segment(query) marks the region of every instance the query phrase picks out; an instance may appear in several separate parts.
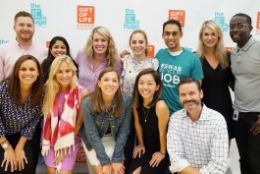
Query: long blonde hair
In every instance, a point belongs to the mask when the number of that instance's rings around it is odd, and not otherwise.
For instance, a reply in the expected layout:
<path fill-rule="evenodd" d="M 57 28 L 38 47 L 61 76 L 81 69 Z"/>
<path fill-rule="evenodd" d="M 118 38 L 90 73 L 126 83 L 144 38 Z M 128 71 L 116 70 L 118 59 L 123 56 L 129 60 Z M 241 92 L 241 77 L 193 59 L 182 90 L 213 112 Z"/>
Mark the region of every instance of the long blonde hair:
<path fill-rule="evenodd" d="M 58 73 L 61 63 L 66 62 L 69 67 L 72 71 L 73 72 L 73 76 L 72 81 L 70 85 L 71 89 L 75 89 L 77 86 L 77 69 L 72 60 L 73 59 L 66 55 L 62 55 L 57 57 L 56 57 L 52 63 L 50 68 L 50 72 L 49 77 L 46 83 L 46 87 L 44 99 L 43 104 L 43 111 L 44 115 L 47 115 L 52 109 L 53 105 L 56 95 L 60 90 L 61 89 L 61 85 L 57 82 L 56 75 Z"/>
<path fill-rule="evenodd" d="M 104 37 L 104 38 L 108 40 L 108 47 L 106 52 L 106 56 L 107 60 L 106 59 L 107 65 L 107 67 L 114 67 L 117 57 L 117 51 L 115 43 L 113 38 L 111 34 L 108 29 L 102 26 L 97 26 L 99 27 L 95 27 L 91 32 L 88 38 L 87 43 L 85 49 L 86 54 L 89 59 L 91 59 L 94 57 L 93 44 L 93 37 L 95 33 L 97 33 Z"/>
<path fill-rule="evenodd" d="M 205 58 L 205 47 L 202 40 L 203 35 L 203 31 L 207 28 L 213 31 L 218 37 L 218 41 L 215 47 L 214 55 L 219 59 L 220 64 L 222 68 L 226 68 L 228 65 L 227 53 L 225 49 L 223 37 L 223 34 L 220 27 L 219 26 L 215 21 L 211 20 L 208 20 L 203 23 L 199 33 L 199 43 L 197 51 L 197 53 L 202 60 Z"/>

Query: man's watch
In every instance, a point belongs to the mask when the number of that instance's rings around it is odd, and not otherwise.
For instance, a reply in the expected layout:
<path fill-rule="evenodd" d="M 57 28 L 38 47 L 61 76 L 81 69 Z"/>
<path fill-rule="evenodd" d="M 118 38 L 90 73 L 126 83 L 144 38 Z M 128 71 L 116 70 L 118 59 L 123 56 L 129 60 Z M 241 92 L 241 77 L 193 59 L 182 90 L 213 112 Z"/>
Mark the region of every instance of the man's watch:
<path fill-rule="evenodd" d="M 5 150 L 7 149 L 9 145 L 8 141 L 3 141 L 5 142 L 1 143 L 1 147 Z"/>

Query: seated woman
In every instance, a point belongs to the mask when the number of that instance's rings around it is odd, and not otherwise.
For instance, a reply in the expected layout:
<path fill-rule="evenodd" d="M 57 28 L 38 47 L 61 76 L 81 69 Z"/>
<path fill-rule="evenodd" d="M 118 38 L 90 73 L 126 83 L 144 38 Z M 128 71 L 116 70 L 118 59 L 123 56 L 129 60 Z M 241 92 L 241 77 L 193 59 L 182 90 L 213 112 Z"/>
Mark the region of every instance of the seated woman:
<path fill-rule="evenodd" d="M 83 99 L 82 105 L 83 121 L 83 125 L 81 129 L 81 136 L 84 143 L 84 147 L 89 163 L 93 166 L 94 170 L 97 174 L 124 174 L 124 167 L 123 163 L 124 159 L 124 146 L 126 142 L 129 131 L 131 105 L 130 98 L 126 96 L 121 94 L 120 87 L 120 77 L 115 68 L 108 67 L 103 70 L 99 75 L 97 84 L 94 92 L 89 96 Z"/>
<path fill-rule="evenodd" d="M 80 111 L 80 103 L 82 97 L 88 94 L 88 91 L 82 87 L 78 85 L 77 76 L 77 70 L 75 65 L 70 57 L 66 55 L 62 55 L 55 58 L 51 65 L 49 78 L 46 83 L 46 88 L 44 100 L 43 104 L 44 120 L 42 142 L 42 153 L 48 170 L 48 174 L 55 174 L 58 170 L 60 174 L 71 174 L 75 163 L 76 157 L 77 152 L 80 146 L 81 141 L 79 136 L 78 131 L 82 122 Z"/>
<path fill-rule="evenodd" d="M 151 68 L 149 68 L 140 72 L 137 77 L 134 88 L 133 101 L 133 111 L 135 128 L 137 137 L 138 143 L 134 148 L 133 155 L 133 159 L 130 165 L 129 173 L 138 174 L 155 174 L 162 173 L 166 170 L 169 165 L 169 158 L 167 154 L 166 142 L 166 138 L 167 126 L 169 118 L 169 110 L 165 102 L 162 100 L 160 98 L 162 91 L 162 84 L 159 76 L 155 70 Z"/>
<path fill-rule="evenodd" d="M 35 173 L 37 162 L 35 159 L 34 155 L 38 156 L 39 151 L 36 147 L 40 145 L 40 140 L 36 138 L 35 133 L 36 128 L 42 116 L 41 105 L 43 97 L 42 90 L 43 86 L 42 73 L 40 65 L 36 58 L 30 55 L 23 55 L 16 62 L 12 73 L 9 78 L 0 83 L 0 142 L 1 146 L 0 151 L 0 173 L 2 174 L 14 172 L 18 172 L 22 174 L 31 174 Z"/>

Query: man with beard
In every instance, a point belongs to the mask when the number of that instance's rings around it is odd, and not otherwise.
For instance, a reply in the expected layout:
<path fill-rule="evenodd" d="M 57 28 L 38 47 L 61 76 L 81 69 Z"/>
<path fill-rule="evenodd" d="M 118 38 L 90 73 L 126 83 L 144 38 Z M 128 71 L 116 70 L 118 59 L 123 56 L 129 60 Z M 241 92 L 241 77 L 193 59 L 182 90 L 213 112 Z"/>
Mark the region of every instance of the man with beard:
<path fill-rule="evenodd" d="M 10 74 L 15 64 L 19 57 L 23 55 L 31 55 L 38 59 L 40 63 L 47 57 L 47 49 L 41 45 L 32 41 L 35 29 L 34 20 L 30 13 L 24 11 L 20 11 L 15 15 L 14 20 L 14 30 L 16 34 L 16 40 L 12 42 L 0 46 L 0 81 L 6 79 Z M 31 141 L 34 146 L 31 147 L 33 154 L 33 161 L 37 164 L 40 151 L 41 124 L 41 122 L 38 123 L 34 136 Z M 4 147 L 3 142 L 0 142 L 1 146 Z"/>
<path fill-rule="evenodd" d="M 1 45 L 0 48 L 0 81 L 1 81 L 7 78 L 10 74 L 16 61 L 20 56 L 28 54 L 32 55 L 38 59 L 40 63 L 47 57 L 47 49 L 40 45 L 32 41 L 35 29 L 34 20 L 31 14 L 22 10 L 15 15 L 14 20 L 14 27 L 13 27 L 16 34 L 16 40 L 7 44 Z"/>
<path fill-rule="evenodd" d="M 250 16 L 242 13 L 238 13 L 231 18 L 230 25 L 230 35 L 232 39 L 237 45 L 234 49 L 231 54 L 231 68 L 233 73 L 235 77 L 235 88 L 234 92 L 235 96 L 233 121 L 234 133 L 236 140 L 240 156 L 240 166 L 242 174 L 260 174 L 260 164 L 259 166 L 260 158 L 260 87 L 260 42 L 255 40 L 250 33 L 253 29 Z"/>
<path fill-rule="evenodd" d="M 169 127 L 167 137 L 167 147 L 171 162 L 171 166 L 170 168 L 172 172 L 178 172 L 181 174 L 204 174 L 213 173 L 222 174 L 226 173 L 228 165 L 228 139 L 227 126 L 224 117 L 218 112 L 206 107 L 206 105 L 201 103 L 203 93 L 199 82 L 190 78 L 186 78 L 181 80 L 178 86 L 180 102 L 184 108 L 174 113 L 170 119 Z"/>

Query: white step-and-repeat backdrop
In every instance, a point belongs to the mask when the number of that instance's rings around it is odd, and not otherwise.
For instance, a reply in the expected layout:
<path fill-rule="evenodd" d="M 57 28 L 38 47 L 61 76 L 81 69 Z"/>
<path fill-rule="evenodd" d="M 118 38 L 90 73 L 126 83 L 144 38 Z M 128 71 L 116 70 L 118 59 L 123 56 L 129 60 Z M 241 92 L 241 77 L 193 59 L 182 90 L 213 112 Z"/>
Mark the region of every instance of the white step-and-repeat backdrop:
<path fill-rule="evenodd" d="M 136 29 L 142 29 L 146 31 L 148 35 L 150 54 L 156 53 L 161 47 L 165 47 L 161 35 L 163 22 L 171 18 L 180 20 L 183 26 L 184 36 L 182 39 L 182 45 L 193 50 L 197 47 L 199 29 L 203 21 L 210 19 L 217 21 L 221 27 L 224 33 L 226 46 L 231 48 L 235 45 L 231 40 L 229 36 L 229 21 L 232 16 L 239 12 L 247 13 L 251 16 L 254 29 L 252 33 L 256 38 L 260 40 L 260 0 L 84 0 L 30 0 L 6 0 L 1 1 L 0 12 L 0 19 L 1 23 L 0 32 L 0 45 L 13 40 L 15 36 L 13 29 L 13 17 L 19 10 L 24 10 L 32 13 L 36 23 L 36 31 L 33 39 L 45 45 L 53 36 L 59 35 L 64 36 L 69 42 L 73 56 L 75 56 L 79 49 L 84 48 L 89 32 L 93 27 L 101 25 L 106 26 L 111 32 L 117 44 L 118 51 L 125 49 L 129 49 L 128 43 L 128 39 L 131 32 Z"/>
<path fill-rule="evenodd" d="M 248 14 L 252 17 L 253 29 L 252 34 L 260 41 L 260 0 L 83 0 L 13 0 L 2 0 L 0 8 L 0 45 L 7 43 L 15 39 L 15 34 L 13 30 L 13 17 L 17 12 L 22 10 L 31 12 L 35 20 L 36 26 L 36 31 L 34 37 L 36 41 L 46 45 L 51 38 L 58 35 L 63 36 L 68 40 L 72 52 L 72 56 L 76 56 L 78 50 L 84 47 L 89 33 L 92 28 L 96 26 L 102 25 L 108 28 L 112 34 L 116 42 L 117 46 L 119 52 L 125 49 L 129 50 L 128 39 L 131 32 L 136 29 L 142 29 L 147 32 L 149 43 L 149 51 L 151 55 L 155 54 L 160 48 L 165 47 L 162 38 L 162 23 L 171 18 L 180 20 L 183 26 L 184 35 L 182 39 L 182 46 L 195 50 L 198 42 L 198 33 L 201 25 L 205 20 L 212 19 L 216 21 L 221 27 L 224 32 L 226 47 L 234 47 L 235 45 L 231 40 L 229 36 L 229 22 L 231 17 L 236 13 L 240 12 Z M 80 153 L 77 160 L 80 163 L 86 163 L 84 153 Z"/>

